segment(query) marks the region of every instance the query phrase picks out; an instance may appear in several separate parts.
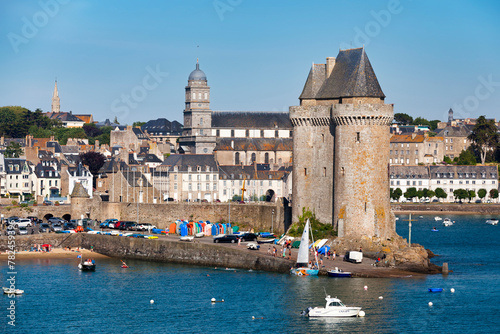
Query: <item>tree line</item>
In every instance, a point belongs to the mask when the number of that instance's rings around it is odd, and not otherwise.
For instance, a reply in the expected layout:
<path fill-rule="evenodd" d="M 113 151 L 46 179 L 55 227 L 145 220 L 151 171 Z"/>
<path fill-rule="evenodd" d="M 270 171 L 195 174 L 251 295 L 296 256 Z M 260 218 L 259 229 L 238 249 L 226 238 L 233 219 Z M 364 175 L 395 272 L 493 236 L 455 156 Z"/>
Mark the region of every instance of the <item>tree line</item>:
<path fill-rule="evenodd" d="M 390 198 L 395 201 L 399 201 L 402 195 L 408 200 L 412 202 L 414 198 L 423 199 L 428 198 L 429 200 L 435 197 L 439 200 L 440 199 L 444 199 L 448 196 L 445 190 L 441 188 L 436 188 L 436 190 L 424 189 L 418 190 L 414 187 L 412 187 L 407 189 L 407 190 L 404 194 L 400 188 L 390 189 Z M 460 201 L 467 199 L 470 201 L 476 197 L 476 192 L 473 190 L 459 189 L 453 190 L 453 195 L 455 199 Z M 488 193 L 486 189 L 480 189 L 477 193 L 477 197 L 478 197 L 482 200 L 486 197 Z M 495 199 L 499 197 L 499 193 L 497 189 L 491 189 L 488 196 L 492 199 Z"/>
<path fill-rule="evenodd" d="M 87 139 L 92 146 L 97 139 L 102 144 L 109 144 L 110 140 L 110 134 L 112 126 L 97 128 L 95 124 L 86 124 L 81 128 L 65 128 L 59 120 L 51 119 L 44 114 L 42 110 L 38 108 L 33 112 L 26 108 L 18 106 L 5 106 L 0 108 L 0 136 L 11 138 L 23 138 L 30 134 L 35 138 L 50 138 L 52 135 L 61 145 L 66 145 L 68 138 L 74 138 Z"/>

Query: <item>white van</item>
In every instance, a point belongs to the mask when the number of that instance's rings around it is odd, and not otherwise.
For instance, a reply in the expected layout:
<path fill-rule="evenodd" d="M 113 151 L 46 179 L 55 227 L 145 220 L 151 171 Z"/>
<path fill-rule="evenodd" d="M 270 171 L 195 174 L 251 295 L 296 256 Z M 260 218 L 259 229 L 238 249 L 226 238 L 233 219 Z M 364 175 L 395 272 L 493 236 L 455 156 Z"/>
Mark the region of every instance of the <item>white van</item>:
<path fill-rule="evenodd" d="M 344 261 L 346 261 L 354 263 L 361 263 L 363 258 L 363 253 L 358 251 L 348 251 L 344 256 Z"/>
<path fill-rule="evenodd" d="M 17 228 L 22 227 L 31 227 L 32 225 L 31 220 L 29 219 L 20 219 L 15 223 L 15 227 Z"/>

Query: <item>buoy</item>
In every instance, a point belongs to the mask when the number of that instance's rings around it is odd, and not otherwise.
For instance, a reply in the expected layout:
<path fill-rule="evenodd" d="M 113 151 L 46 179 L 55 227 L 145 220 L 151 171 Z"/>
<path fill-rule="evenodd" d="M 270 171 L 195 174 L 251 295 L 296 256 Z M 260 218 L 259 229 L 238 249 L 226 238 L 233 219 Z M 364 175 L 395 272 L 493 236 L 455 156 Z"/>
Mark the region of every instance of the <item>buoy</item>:
<path fill-rule="evenodd" d="M 377 297 L 381 300 L 383 299 L 383 296 L 381 296 Z"/>
<path fill-rule="evenodd" d="M 216 301 L 215 297 L 214 299 L 213 297 L 211 300 L 212 303 L 215 303 Z"/>
<path fill-rule="evenodd" d="M 150 300 L 150 304 L 154 304 L 154 300 Z"/>
<path fill-rule="evenodd" d="M 364 311 L 360 311 L 358 314 L 359 317 L 364 317 L 365 316 L 365 312 Z"/>
<path fill-rule="evenodd" d="M 256 317 L 252 316 L 252 320 L 256 319 L 254 318 Z"/>
<path fill-rule="evenodd" d="M 433 303 L 431 302 L 428 303 L 429 306 L 433 306 Z"/>
<path fill-rule="evenodd" d="M 455 291 L 454 287 L 453 289 L 452 287 L 450 290 L 451 293 L 454 293 Z"/>
<path fill-rule="evenodd" d="M 365 284 L 364 289 L 365 290 L 369 289 L 368 288 Z"/>

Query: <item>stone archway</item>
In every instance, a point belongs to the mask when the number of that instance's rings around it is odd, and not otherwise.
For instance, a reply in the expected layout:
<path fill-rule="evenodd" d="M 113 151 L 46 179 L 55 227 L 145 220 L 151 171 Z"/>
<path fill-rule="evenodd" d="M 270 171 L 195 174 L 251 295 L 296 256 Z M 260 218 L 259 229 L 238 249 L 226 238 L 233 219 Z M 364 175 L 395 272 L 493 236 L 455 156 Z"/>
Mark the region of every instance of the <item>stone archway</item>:
<path fill-rule="evenodd" d="M 266 192 L 266 202 L 271 202 L 273 199 L 275 194 L 274 190 L 270 189 L 269 188 Z"/>
<path fill-rule="evenodd" d="M 49 214 L 44 215 L 43 220 L 43 222 L 47 223 L 50 218 L 54 217 L 53 215 L 49 213 Z"/>
<path fill-rule="evenodd" d="M 66 215 L 65 213 L 62 217 L 63 219 L 69 222 L 71 220 L 71 216 L 68 212 Z"/>

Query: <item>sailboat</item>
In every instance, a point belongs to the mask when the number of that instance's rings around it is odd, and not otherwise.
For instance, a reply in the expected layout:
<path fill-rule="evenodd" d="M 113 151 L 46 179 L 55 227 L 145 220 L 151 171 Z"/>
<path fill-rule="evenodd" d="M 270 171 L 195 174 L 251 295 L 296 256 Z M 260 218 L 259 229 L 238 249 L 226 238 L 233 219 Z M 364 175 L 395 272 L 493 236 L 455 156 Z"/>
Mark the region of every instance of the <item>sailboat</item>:
<path fill-rule="evenodd" d="M 299 276 L 317 276 L 319 269 L 313 269 L 308 267 L 309 261 L 309 239 L 310 223 L 309 219 L 308 219 L 304 228 L 299 249 L 297 260 L 296 268 L 292 268 L 289 273 Z M 315 263 L 317 264 L 317 258 Z"/>

